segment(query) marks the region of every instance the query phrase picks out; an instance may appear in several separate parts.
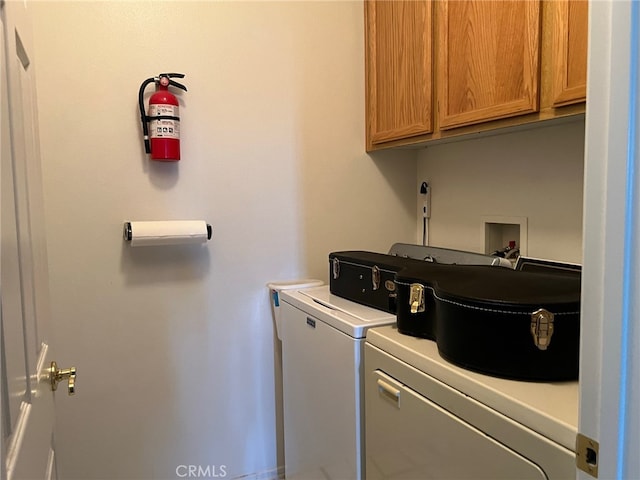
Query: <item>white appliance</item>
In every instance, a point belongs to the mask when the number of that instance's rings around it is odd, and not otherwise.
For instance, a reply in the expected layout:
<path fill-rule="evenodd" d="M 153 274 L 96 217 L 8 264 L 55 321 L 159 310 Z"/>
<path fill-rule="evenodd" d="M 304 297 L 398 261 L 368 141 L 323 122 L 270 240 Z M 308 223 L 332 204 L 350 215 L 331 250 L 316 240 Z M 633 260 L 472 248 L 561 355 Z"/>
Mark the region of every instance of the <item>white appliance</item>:
<path fill-rule="evenodd" d="M 366 480 L 387 479 L 518 479 L 563 480 L 576 477 L 575 448 L 578 413 L 578 382 L 537 383 L 508 380 L 472 372 L 452 365 L 439 356 L 435 342 L 400 334 L 393 325 L 369 330 L 365 349 Z"/>
<path fill-rule="evenodd" d="M 363 353 L 366 332 L 369 328 L 394 323 L 396 316 L 363 306 L 330 294 L 328 286 L 298 290 L 285 290 L 280 293 L 280 337 L 282 341 L 282 366 L 283 380 L 285 475 L 287 479 L 364 479 L 363 428 Z"/>

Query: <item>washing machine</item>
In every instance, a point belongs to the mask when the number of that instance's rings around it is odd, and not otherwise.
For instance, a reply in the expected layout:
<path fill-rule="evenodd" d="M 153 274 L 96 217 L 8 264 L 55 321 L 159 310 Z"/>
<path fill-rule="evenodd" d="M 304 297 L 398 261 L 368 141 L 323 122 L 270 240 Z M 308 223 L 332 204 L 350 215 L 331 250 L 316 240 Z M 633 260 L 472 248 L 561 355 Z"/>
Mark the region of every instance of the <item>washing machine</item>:
<path fill-rule="evenodd" d="M 366 332 L 369 328 L 395 323 L 396 319 L 394 315 L 367 307 L 333 295 L 327 285 L 315 288 L 283 290 L 279 295 L 280 320 L 278 333 L 282 343 L 282 368 L 285 475 L 287 479 L 358 480 L 364 479 L 363 358 Z"/>
<path fill-rule="evenodd" d="M 575 445 L 578 419 L 578 382 L 560 382 L 548 383 L 507 380 L 469 371 L 450 364 L 441 358 L 434 341 L 402 335 L 391 325 L 369 330 L 365 346 L 366 480 L 389 479 L 453 480 L 472 479 L 566 480 L 576 477 Z"/>

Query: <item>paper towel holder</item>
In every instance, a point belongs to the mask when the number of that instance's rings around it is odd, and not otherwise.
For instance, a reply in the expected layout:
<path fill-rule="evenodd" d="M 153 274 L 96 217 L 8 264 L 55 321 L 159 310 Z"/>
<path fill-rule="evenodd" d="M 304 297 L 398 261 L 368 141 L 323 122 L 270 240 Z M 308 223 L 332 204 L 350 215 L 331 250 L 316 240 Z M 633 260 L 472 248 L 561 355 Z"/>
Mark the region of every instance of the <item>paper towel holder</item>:
<path fill-rule="evenodd" d="M 132 231 L 131 222 L 124 222 L 123 236 L 125 240 L 130 242 L 132 239 Z M 207 223 L 206 225 L 207 231 L 207 240 L 211 240 L 212 236 L 212 227 L 211 225 Z"/>

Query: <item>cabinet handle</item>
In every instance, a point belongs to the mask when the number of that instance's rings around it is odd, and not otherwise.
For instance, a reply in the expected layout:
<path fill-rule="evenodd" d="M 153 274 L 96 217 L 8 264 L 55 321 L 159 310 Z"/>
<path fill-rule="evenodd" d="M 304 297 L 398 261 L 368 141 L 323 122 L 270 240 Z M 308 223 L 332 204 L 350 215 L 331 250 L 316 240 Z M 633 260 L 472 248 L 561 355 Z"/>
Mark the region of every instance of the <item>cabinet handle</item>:
<path fill-rule="evenodd" d="M 381 379 L 377 379 L 377 383 L 379 392 L 387 396 L 392 398 L 396 403 L 399 403 L 400 395 L 400 390 L 394 387 L 388 383 Z"/>

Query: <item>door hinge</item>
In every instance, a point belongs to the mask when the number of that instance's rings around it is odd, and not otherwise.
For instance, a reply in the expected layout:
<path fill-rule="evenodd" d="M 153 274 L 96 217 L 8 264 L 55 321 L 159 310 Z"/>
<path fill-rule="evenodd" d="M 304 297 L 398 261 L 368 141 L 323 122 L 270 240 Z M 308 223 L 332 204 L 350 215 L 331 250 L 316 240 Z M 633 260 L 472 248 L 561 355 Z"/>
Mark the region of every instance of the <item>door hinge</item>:
<path fill-rule="evenodd" d="M 587 473 L 596 478 L 598 478 L 598 464 L 599 446 L 598 442 L 585 436 L 585 435 L 578 433 L 576 439 L 576 462 L 577 468 Z"/>

